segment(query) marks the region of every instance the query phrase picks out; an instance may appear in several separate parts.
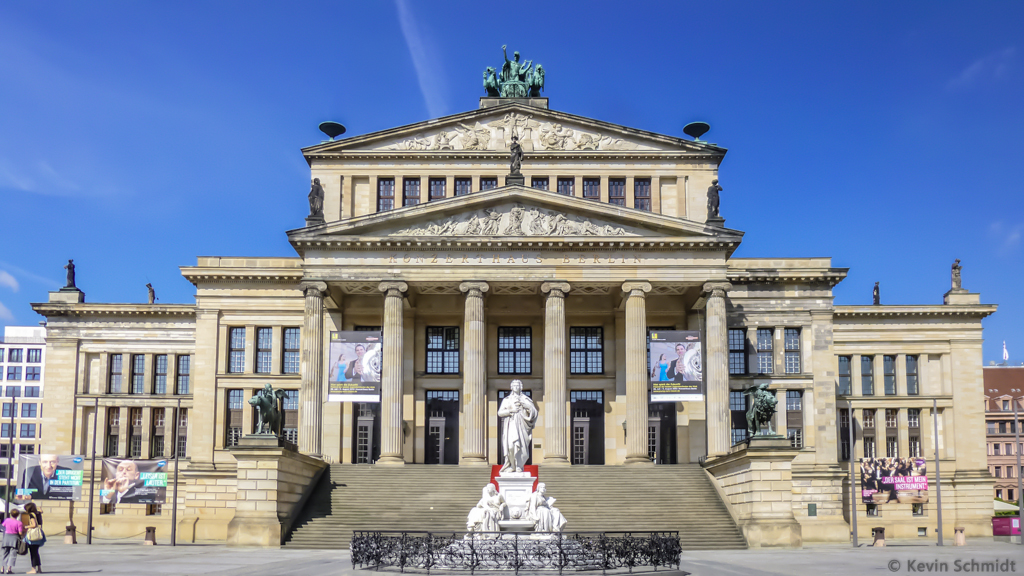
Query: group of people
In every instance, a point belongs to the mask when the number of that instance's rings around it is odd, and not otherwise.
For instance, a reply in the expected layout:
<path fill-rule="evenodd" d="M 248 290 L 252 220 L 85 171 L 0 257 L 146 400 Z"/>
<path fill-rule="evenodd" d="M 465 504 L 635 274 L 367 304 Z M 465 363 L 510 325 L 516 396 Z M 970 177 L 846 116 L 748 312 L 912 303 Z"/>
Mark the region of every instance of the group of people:
<path fill-rule="evenodd" d="M 661 354 L 651 369 L 651 380 L 658 382 L 678 382 L 699 381 L 701 377 L 700 349 L 697 343 L 676 343 L 675 348 L 676 358 L 670 360 L 666 354 Z"/>
<path fill-rule="evenodd" d="M 881 492 L 888 492 L 887 502 L 898 501 L 899 495 L 895 481 L 886 479 L 901 477 L 920 476 L 924 475 L 923 469 L 917 468 L 913 458 L 888 458 L 864 459 L 861 463 L 862 490 L 872 495 Z"/>
<path fill-rule="evenodd" d="M 2 574 L 12 574 L 22 543 L 27 549 L 26 553 L 30 556 L 32 568 L 26 573 L 33 574 L 42 573 L 39 549 L 45 542 L 45 535 L 42 531 L 42 514 L 37 508 L 35 504 L 30 502 L 24 506 L 24 513 L 16 508 L 10 510 L 8 517 L 2 522 L 3 532 L 2 546 L 3 550 Z"/>

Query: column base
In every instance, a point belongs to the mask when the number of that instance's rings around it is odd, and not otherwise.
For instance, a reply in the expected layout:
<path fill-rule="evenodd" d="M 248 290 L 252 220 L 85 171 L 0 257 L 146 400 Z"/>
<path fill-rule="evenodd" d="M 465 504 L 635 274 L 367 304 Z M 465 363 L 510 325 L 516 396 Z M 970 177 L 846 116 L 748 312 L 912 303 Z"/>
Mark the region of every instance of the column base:
<path fill-rule="evenodd" d="M 541 465 L 546 466 L 569 466 L 571 465 L 569 461 L 566 457 L 546 457 L 542 460 Z"/>
<path fill-rule="evenodd" d="M 634 456 L 630 457 L 628 456 L 625 460 L 625 465 L 629 465 L 646 466 L 644 465 L 654 466 L 654 462 L 648 457 L 644 456 Z"/>
<path fill-rule="evenodd" d="M 405 462 L 403 458 L 392 456 L 382 456 L 376 461 L 375 465 L 390 466 L 404 466 L 406 462 Z"/>

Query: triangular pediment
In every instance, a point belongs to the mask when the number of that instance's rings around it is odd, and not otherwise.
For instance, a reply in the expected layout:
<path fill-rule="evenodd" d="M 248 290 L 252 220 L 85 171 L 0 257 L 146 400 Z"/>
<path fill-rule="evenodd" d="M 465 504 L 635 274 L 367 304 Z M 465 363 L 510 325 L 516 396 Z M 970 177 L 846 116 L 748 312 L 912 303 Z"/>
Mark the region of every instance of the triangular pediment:
<path fill-rule="evenodd" d="M 428 121 L 336 141 L 327 142 L 302 150 L 307 157 L 350 152 L 407 152 L 470 153 L 507 151 L 514 133 L 526 153 L 594 152 L 603 151 L 666 152 L 723 155 L 726 151 L 713 145 L 631 128 L 557 111 L 512 102 L 508 104 L 463 113 Z"/>

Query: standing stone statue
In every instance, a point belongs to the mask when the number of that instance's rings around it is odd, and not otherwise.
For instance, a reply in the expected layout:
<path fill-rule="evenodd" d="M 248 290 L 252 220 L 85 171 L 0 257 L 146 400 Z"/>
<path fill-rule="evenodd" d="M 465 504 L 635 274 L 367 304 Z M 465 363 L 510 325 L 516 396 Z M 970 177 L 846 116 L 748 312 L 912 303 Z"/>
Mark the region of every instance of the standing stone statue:
<path fill-rule="evenodd" d="M 76 288 L 75 279 L 75 266 L 72 259 L 69 259 L 68 264 L 64 267 L 67 271 L 67 283 L 65 288 Z"/>
<path fill-rule="evenodd" d="M 962 282 L 961 273 L 962 267 L 960 264 L 960 259 L 956 259 L 951 268 L 951 286 L 952 290 L 962 290 Z"/>
<path fill-rule="evenodd" d="M 880 297 L 879 282 L 875 282 L 873 293 L 873 305 L 880 305 Z"/>
<path fill-rule="evenodd" d="M 502 418 L 502 450 L 506 461 L 499 472 L 523 472 L 525 464 L 529 458 L 533 430 L 539 414 L 536 406 L 530 397 L 522 394 L 522 382 L 514 379 L 511 384 L 511 393 L 503 399 L 498 411 L 498 416 Z"/>
<path fill-rule="evenodd" d="M 511 153 L 510 174 L 513 175 L 519 175 L 523 158 L 523 151 L 521 146 L 518 142 L 517 136 L 513 135 L 511 139 L 510 149 Z"/>
<path fill-rule="evenodd" d="M 323 213 L 324 191 L 320 183 L 319 178 L 314 178 L 312 183 L 310 192 L 308 196 L 310 207 L 310 213 L 309 217 L 322 217 Z"/>
<path fill-rule="evenodd" d="M 719 184 L 719 179 L 714 179 L 711 186 L 708 188 L 707 193 L 708 218 L 720 218 L 720 193 L 723 189 Z"/>
<path fill-rule="evenodd" d="M 148 292 L 148 304 L 154 304 L 156 299 L 155 295 L 155 291 L 150 282 L 146 284 Z"/>

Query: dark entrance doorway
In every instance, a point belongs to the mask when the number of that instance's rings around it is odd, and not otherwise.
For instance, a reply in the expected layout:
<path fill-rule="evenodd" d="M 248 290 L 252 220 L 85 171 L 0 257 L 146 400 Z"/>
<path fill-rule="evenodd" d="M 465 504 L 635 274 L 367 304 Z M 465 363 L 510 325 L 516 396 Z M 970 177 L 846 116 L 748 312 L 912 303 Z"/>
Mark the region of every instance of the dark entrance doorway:
<path fill-rule="evenodd" d="M 373 464 L 380 456 L 381 448 L 380 444 L 381 432 L 380 403 L 353 403 L 354 420 L 353 427 L 353 439 L 352 462 L 358 464 Z"/>
<path fill-rule="evenodd" d="M 505 455 L 501 449 L 503 441 L 503 433 L 502 418 L 498 417 L 497 438 L 498 465 L 504 465 L 505 461 Z M 498 406 L 500 407 L 502 401 L 510 394 L 510 390 L 498 390 Z M 526 465 L 533 465 L 532 456 L 532 444 L 529 448 L 529 456 Z M 532 398 L 532 391 L 524 389 L 522 392 L 525 396 Z"/>
<path fill-rule="evenodd" d="M 604 464 L 604 420 L 603 391 L 570 391 L 570 408 L 572 416 L 571 449 L 571 463 L 580 465 L 597 464 Z"/>
<path fill-rule="evenodd" d="M 649 403 L 648 438 L 648 446 L 649 456 L 655 464 L 677 464 L 676 411 L 674 402 Z"/>
<path fill-rule="evenodd" d="M 459 453 L 458 440 L 459 391 L 447 390 L 445 391 L 426 391 L 426 399 L 427 433 L 425 451 L 425 464 L 458 464 Z"/>

